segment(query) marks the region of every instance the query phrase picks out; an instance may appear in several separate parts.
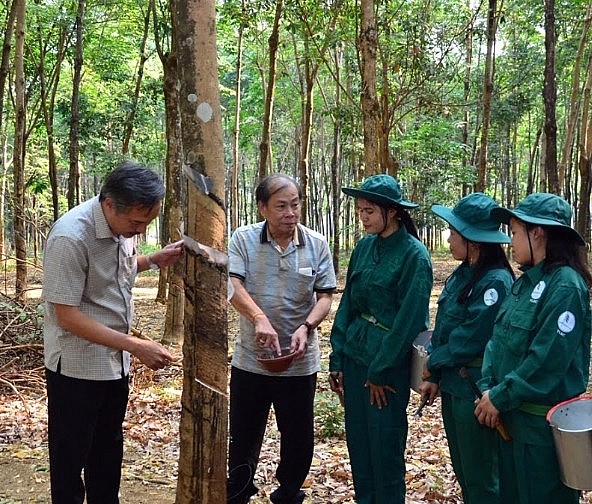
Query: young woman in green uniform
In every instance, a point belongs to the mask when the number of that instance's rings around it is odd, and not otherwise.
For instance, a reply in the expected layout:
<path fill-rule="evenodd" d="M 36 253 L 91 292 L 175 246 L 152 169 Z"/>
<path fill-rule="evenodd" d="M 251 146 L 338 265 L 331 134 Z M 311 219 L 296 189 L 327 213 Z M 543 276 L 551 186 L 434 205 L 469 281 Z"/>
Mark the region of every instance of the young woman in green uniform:
<path fill-rule="evenodd" d="M 418 206 L 405 200 L 397 181 L 389 175 L 373 175 L 358 188 L 344 188 L 343 192 L 356 198 L 359 217 L 368 235 L 359 241 L 351 255 L 345 287 L 331 333 L 330 380 L 332 389 L 343 396 L 345 409 L 345 425 L 357 504 L 405 504 L 405 467 L 404 454 L 408 429 L 406 410 L 409 401 L 410 373 L 410 350 L 417 334 L 428 327 L 429 301 L 432 284 L 432 270 L 429 254 L 418 238 L 416 228 L 407 210 Z"/>
<path fill-rule="evenodd" d="M 478 383 L 484 394 L 478 402 L 475 413 L 482 424 L 495 427 L 501 416 L 512 440 L 500 443 L 500 499 L 502 503 L 523 504 L 578 504 L 579 492 L 562 484 L 550 426 L 545 417 L 548 410 L 557 403 L 577 396 L 586 390 L 589 375 L 591 318 L 589 295 L 592 277 L 587 266 L 585 240 L 570 226 L 572 213 L 568 203 L 557 195 L 538 193 L 528 196 L 512 210 L 500 208 L 492 210 L 492 217 L 499 222 L 509 223 L 512 234 L 512 250 L 514 258 L 523 271 L 500 308 L 494 327 L 493 335 L 486 348 L 483 366 L 483 379 Z"/>
<path fill-rule="evenodd" d="M 448 278 L 438 301 L 438 309 L 428 358 L 420 393 L 429 396 L 430 405 L 438 393 L 441 393 L 442 414 L 453 467 L 462 491 L 464 504 L 500 504 L 499 495 L 496 432 L 479 424 L 474 415 L 475 395 L 466 379 L 460 377 L 459 370 L 464 366 L 473 380 L 480 380 L 484 349 L 492 333 L 494 320 L 501 303 L 509 292 L 515 277 L 500 244 L 510 242 L 509 236 L 499 231 L 500 223 L 490 218 L 490 211 L 499 206 L 493 199 L 482 193 L 475 193 L 464 197 L 452 209 L 439 205 L 432 205 L 432 212 L 446 221 L 450 226 L 449 242 L 451 255 L 461 263 Z"/>

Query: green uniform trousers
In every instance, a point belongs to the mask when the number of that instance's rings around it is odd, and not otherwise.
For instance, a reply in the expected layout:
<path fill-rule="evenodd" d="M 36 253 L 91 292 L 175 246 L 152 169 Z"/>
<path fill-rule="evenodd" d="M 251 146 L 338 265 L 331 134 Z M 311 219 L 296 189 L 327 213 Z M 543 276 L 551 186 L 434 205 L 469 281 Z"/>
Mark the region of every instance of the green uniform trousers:
<path fill-rule="evenodd" d="M 442 414 L 453 468 L 462 491 L 463 500 L 464 504 L 501 504 L 499 493 L 498 449 L 497 430 L 480 425 L 474 414 L 475 407 L 474 401 L 456 397 L 446 392 L 442 392 Z"/>
<path fill-rule="evenodd" d="M 579 504 L 579 491 L 569 488 L 562 483 L 559 478 L 560 471 L 554 445 L 534 445 L 516 441 L 504 442 L 500 437 L 500 491 L 502 503 L 523 504 Z"/>
<path fill-rule="evenodd" d="M 367 367 L 356 364 L 345 356 L 343 368 L 344 378 L 345 418 L 347 440 L 357 504 L 405 504 L 405 463 L 404 456 L 408 428 L 406 410 L 409 400 L 409 366 L 403 366 L 388 377 L 388 384 L 396 390 L 397 394 L 387 393 L 388 405 L 380 409 L 375 405 L 371 406 L 369 391 L 365 386 L 367 378 Z"/>

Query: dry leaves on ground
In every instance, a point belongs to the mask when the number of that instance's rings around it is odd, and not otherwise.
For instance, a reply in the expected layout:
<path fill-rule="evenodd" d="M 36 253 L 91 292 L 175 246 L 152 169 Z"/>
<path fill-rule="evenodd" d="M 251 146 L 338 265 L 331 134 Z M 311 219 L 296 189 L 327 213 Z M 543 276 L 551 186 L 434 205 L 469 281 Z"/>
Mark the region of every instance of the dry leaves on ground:
<path fill-rule="evenodd" d="M 29 502 L 48 503 L 47 420 L 40 350 L 29 340 L 24 343 L 27 347 L 15 348 L 24 344 L 7 337 L 6 324 L 0 304 L 0 421 L 0 504 L 13 504 Z M 129 407 L 125 423 L 125 450 L 122 483 L 122 501 L 137 504 L 172 504 L 174 499 L 179 448 L 178 428 L 182 378 L 182 369 L 177 365 L 155 372 L 134 361 Z M 407 504 L 458 504 L 462 502 L 451 466 L 438 404 L 425 408 L 421 418 L 413 417 L 419 402 L 418 394 L 413 393 L 408 411 L 409 431 L 406 459 Z M 341 407 L 328 388 L 325 371 L 319 375 L 316 409 L 316 424 L 317 436 L 313 463 L 306 483 L 307 503 L 322 504 L 354 504 L 351 472 L 343 430 Z M 279 436 L 271 414 L 256 476 L 259 493 L 251 502 L 255 504 L 269 504 L 268 496 L 276 488 L 275 475 L 279 450 Z M 141 330 L 151 337 L 158 337 L 164 317 L 164 307 L 151 301 L 152 291 L 145 291 L 145 287 L 135 303 Z M 432 318 L 438 293 L 453 264 L 442 263 L 435 268 L 436 289 L 432 297 Z M 321 325 L 322 362 L 326 369 L 329 348 L 327 336 L 331 326 L 331 317 Z M 591 495 L 585 494 L 581 503 L 592 503 Z M 34 322 L 26 331 L 39 330 Z M 7 320 L 16 320 L 14 313 Z M 231 325 L 237 322 L 232 317 Z"/>

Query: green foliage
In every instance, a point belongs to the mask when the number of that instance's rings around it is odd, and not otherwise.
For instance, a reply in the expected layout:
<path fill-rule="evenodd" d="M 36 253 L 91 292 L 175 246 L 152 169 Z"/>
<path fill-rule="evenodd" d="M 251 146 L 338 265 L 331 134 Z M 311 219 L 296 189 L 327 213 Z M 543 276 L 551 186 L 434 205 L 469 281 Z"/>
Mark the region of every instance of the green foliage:
<path fill-rule="evenodd" d="M 317 425 L 317 433 L 321 440 L 337 437 L 338 438 L 344 438 L 345 434 L 344 411 L 336 394 L 329 390 L 319 390 L 315 396 L 315 421 Z"/>
<path fill-rule="evenodd" d="M 459 0 L 381 0 L 376 3 L 378 48 L 377 81 L 383 124 L 389 132 L 389 149 L 407 193 L 423 206 L 417 214 L 419 223 L 430 222 L 429 206 L 434 202 L 451 204 L 474 184 L 480 129 L 487 5 Z M 273 169 L 295 174 L 300 154 L 303 78 L 307 65 L 318 66 L 313 95 L 313 126 L 309 175 L 322 211 L 330 214 L 328 176 L 333 148 L 334 126 L 339 126 L 342 157 L 338 175 L 342 186 L 363 177 L 363 138 L 360 104 L 360 55 L 356 46 L 359 29 L 359 3 L 350 0 L 328 1 L 301 0 L 286 3 L 281 23 L 271 142 Z M 84 61 L 80 105 L 80 157 L 82 197 L 91 196 L 102 177 L 120 158 L 125 127 L 132 111 L 144 19 L 148 5 L 145 0 L 105 0 L 87 4 L 84 29 Z M 543 112 L 541 93 L 545 52 L 543 3 L 512 1 L 504 3 L 497 35 L 494 85 L 488 151 L 490 177 L 488 190 L 493 194 L 506 194 L 510 167 L 515 165 L 517 192 L 523 194 Z M 28 124 L 26 173 L 28 197 L 34 198 L 38 214 L 51 213 L 47 171 L 47 135 L 41 110 L 41 65 L 47 87 L 59 76 L 53 129 L 61 203 L 67 186 L 76 3 L 68 0 L 27 0 L 26 69 Z M 225 0 L 217 3 L 217 44 L 226 162 L 230 166 L 234 122 L 238 27 L 244 29 L 239 148 L 243 216 L 251 215 L 252 184 L 256 181 L 269 61 L 269 38 L 277 2 Z M 151 22 L 143 77 L 128 156 L 162 170 L 166 152 L 162 69 Z M 583 0 L 556 2 L 559 147 L 563 139 L 569 103 L 574 60 L 588 3 Z M 10 162 L 14 119 L 9 93 L 4 96 L 2 136 Z M 166 51 L 170 50 L 171 27 L 167 1 L 157 0 L 159 35 Z M 60 34 L 64 34 L 65 59 L 58 70 L 57 66 Z M 6 19 L 8 6 L 0 2 L 0 17 Z M 470 39 L 472 59 L 466 61 Z M 7 194 L 13 190 L 9 172 Z M 7 208 L 5 217 L 10 223 L 11 209 Z M 583 57 L 587 61 L 590 49 L 589 44 Z M 580 79 L 585 80 L 585 64 Z"/>

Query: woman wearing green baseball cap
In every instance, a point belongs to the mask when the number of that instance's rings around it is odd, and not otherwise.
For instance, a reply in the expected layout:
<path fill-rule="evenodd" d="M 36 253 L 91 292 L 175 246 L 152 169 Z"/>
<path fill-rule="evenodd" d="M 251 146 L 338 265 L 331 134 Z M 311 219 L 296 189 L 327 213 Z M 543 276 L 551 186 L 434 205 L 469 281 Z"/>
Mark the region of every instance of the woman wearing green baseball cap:
<path fill-rule="evenodd" d="M 587 265 L 585 241 L 571 226 L 572 211 L 568 203 L 557 195 L 537 192 L 528 196 L 512 210 L 500 208 L 491 211 L 494 220 L 511 225 L 513 257 L 523 271 L 500 308 L 494 327 L 493 335 L 486 348 L 482 370 L 484 378 L 478 383 L 483 393 L 474 413 L 482 424 L 494 427 L 502 414 L 512 440 L 500 443 L 500 502 L 516 504 L 578 504 L 579 492 L 562 484 L 551 429 L 546 420 L 546 414 L 553 405 L 577 396 L 586 390 L 589 375 L 591 318 L 589 293 L 592 277 Z"/>
<path fill-rule="evenodd" d="M 451 255 L 461 263 L 448 278 L 438 301 L 438 309 L 423 383 L 420 389 L 421 396 L 428 396 L 430 405 L 438 393 L 441 393 L 442 414 L 453 467 L 462 491 L 464 504 L 500 504 L 499 493 L 496 432 L 479 424 L 474 415 L 474 394 L 467 380 L 460 376 L 459 370 L 464 367 L 473 380 L 480 380 L 484 349 L 492 333 L 494 321 L 501 303 L 510 290 L 515 276 L 500 244 L 510 242 L 510 238 L 499 230 L 500 223 L 490 217 L 491 210 L 499 206 L 492 198 L 482 193 L 473 193 L 462 198 L 452 209 L 439 205 L 432 205 L 432 212 L 448 223 L 450 227 L 449 243 Z"/>
<path fill-rule="evenodd" d="M 404 456 L 408 428 L 406 410 L 409 401 L 411 346 L 417 334 L 427 328 L 432 277 L 431 261 L 425 246 L 419 241 L 416 228 L 407 210 L 418 206 L 404 199 L 397 180 L 388 175 L 375 175 L 367 178 L 359 188 L 344 188 L 342 192 L 356 198 L 358 215 L 368 235 L 359 241 L 350 258 L 346 283 L 331 333 L 330 380 L 331 388 L 342 396 L 345 408 L 345 425 L 357 504 L 405 504 L 405 463 Z"/>

